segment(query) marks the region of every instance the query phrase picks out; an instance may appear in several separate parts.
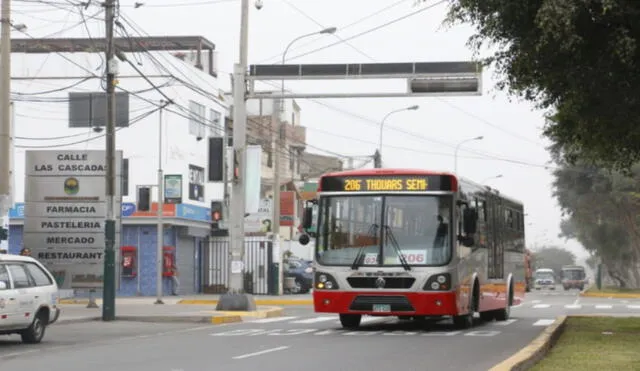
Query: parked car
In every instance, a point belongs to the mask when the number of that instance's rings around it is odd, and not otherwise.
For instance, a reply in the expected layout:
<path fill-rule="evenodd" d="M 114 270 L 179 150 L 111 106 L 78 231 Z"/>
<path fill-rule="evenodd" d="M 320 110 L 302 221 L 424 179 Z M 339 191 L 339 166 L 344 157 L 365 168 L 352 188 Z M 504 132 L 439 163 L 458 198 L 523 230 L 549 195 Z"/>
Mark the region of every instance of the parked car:
<path fill-rule="evenodd" d="M 23 343 L 39 343 L 43 339 L 46 327 L 56 322 L 60 316 L 58 286 L 54 277 L 41 263 L 31 257 L 7 254 L 1 254 L 0 259 L 0 335 L 20 334 Z"/>
<path fill-rule="evenodd" d="M 291 277 L 295 278 L 295 284 L 291 292 L 292 294 L 308 293 L 313 286 L 313 274 L 312 261 L 297 259 L 293 259 L 289 258 L 284 263 L 284 277 Z"/>

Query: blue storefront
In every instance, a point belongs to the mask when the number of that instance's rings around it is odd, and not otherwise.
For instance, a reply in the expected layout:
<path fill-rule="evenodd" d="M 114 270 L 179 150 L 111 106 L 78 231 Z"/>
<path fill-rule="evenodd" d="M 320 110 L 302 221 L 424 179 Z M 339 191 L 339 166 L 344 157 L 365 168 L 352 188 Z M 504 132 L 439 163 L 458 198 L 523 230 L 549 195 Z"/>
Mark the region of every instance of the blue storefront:
<path fill-rule="evenodd" d="M 178 295 L 187 295 L 202 292 L 202 256 L 207 244 L 210 227 L 210 212 L 208 208 L 187 204 L 164 205 L 163 211 L 164 233 L 163 264 L 163 295 L 171 295 L 173 282 L 169 265 L 177 268 L 179 284 Z M 118 296 L 152 296 L 156 295 L 157 229 L 156 217 L 157 204 L 152 204 L 152 210 L 148 212 L 137 211 L 134 203 L 122 203 L 120 248 L 117 255 Z M 10 212 L 9 253 L 18 254 L 23 245 L 24 204 L 18 203 Z"/>

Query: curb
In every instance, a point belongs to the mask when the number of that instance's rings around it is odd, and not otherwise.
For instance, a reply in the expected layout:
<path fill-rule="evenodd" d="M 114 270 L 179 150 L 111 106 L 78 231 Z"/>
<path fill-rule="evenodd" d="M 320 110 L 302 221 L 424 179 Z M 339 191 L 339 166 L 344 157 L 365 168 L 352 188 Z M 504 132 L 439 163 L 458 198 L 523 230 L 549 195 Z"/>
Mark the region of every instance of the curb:
<path fill-rule="evenodd" d="M 144 322 L 151 323 L 208 323 L 216 325 L 244 322 L 243 317 L 260 318 L 270 318 L 283 316 L 284 308 L 270 308 L 270 309 L 251 312 L 225 312 L 228 314 L 218 315 L 199 315 L 183 316 L 161 315 L 132 315 L 116 316 L 116 321 Z M 101 317 L 86 317 L 80 318 L 59 319 L 55 324 L 68 324 L 92 322 L 101 320 Z"/>
<path fill-rule="evenodd" d="M 535 339 L 525 347 L 509 358 L 490 369 L 489 371 L 522 371 L 530 369 L 546 355 L 563 331 L 567 316 L 559 316 L 554 323 L 549 326 Z"/>
<path fill-rule="evenodd" d="M 640 293 L 617 293 L 595 292 L 586 292 L 586 291 L 579 294 L 582 297 L 606 298 L 627 299 L 640 299 Z"/>
<path fill-rule="evenodd" d="M 308 305 L 313 305 L 313 299 L 293 299 L 289 300 L 285 299 L 259 299 L 255 301 L 256 305 L 268 305 L 285 306 Z M 217 305 L 218 300 L 197 299 L 185 299 L 180 301 L 176 304 L 187 305 Z"/>

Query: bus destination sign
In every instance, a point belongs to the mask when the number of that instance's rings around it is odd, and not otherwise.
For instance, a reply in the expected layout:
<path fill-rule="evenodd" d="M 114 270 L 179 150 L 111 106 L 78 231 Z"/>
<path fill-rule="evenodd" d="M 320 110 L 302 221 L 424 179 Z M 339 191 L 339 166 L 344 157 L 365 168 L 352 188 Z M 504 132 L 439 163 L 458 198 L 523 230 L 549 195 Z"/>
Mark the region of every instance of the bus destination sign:
<path fill-rule="evenodd" d="M 452 180 L 450 176 L 446 175 L 386 175 L 382 176 L 378 175 L 366 176 L 357 175 L 359 176 L 323 177 L 320 184 L 322 192 L 414 192 L 437 191 L 452 191 Z"/>

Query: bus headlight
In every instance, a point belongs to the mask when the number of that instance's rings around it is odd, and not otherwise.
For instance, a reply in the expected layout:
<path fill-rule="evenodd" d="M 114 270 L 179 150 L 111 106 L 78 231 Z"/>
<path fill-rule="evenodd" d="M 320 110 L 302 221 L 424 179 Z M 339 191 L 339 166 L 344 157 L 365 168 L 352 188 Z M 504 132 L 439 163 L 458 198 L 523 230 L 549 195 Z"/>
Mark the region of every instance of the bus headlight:
<path fill-rule="evenodd" d="M 447 291 L 452 289 L 451 280 L 451 275 L 448 273 L 438 273 L 440 274 L 435 274 L 429 277 L 424 286 L 422 290 L 431 291 Z"/>
<path fill-rule="evenodd" d="M 314 279 L 314 288 L 318 290 L 334 290 L 339 288 L 339 287 L 334 277 L 326 273 L 316 272 Z"/>

